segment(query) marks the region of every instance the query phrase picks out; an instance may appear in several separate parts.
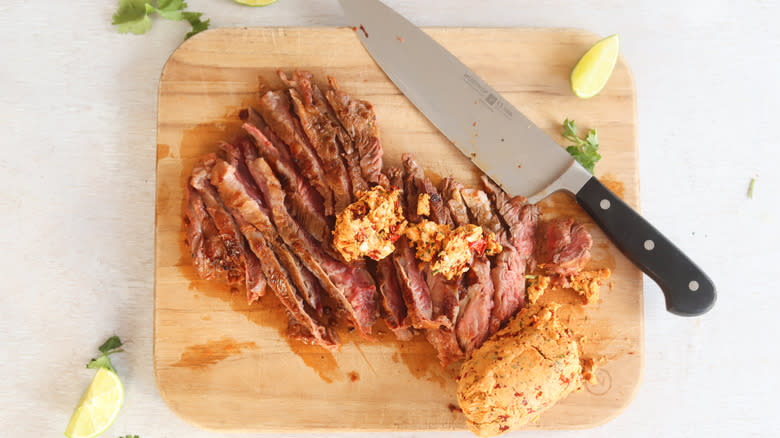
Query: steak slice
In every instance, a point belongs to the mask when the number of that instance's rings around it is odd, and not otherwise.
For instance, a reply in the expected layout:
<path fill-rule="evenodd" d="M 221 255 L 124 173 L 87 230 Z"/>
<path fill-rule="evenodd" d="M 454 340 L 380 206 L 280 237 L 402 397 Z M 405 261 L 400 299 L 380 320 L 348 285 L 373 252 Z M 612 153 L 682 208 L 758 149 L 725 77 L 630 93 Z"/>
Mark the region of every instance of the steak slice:
<path fill-rule="evenodd" d="M 418 265 L 414 252 L 405 236 L 402 236 L 396 243 L 396 250 L 392 255 L 399 283 L 410 320 L 414 328 L 423 329 L 435 329 L 443 325 L 452 324 L 443 316 L 436 320 L 432 320 L 432 304 L 430 292 L 424 276 Z"/>
<path fill-rule="evenodd" d="M 475 259 L 466 276 L 467 291 L 465 296 L 461 301 L 460 306 L 461 312 L 458 319 L 455 330 L 458 342 L 468 358 L 475 349 L 479 348 L 488 336 L 490 316 L 494 305 L 492 298 L 494 291 L 490 273 L 490 263 L 483 257 Z"/>
<path fill-rule="evenodd" d="M 426 330 L 426 338 L 432 345 L 437 352 L 437 356 L 442 367 L 446 367 L 453 362 L 464 359 L 464 354 L 458 342 L 455 334 L 452 329 L 441 328 L 436 330 Z"/>
<path fill-rule="evenodd" d="M 453 222 L 448 209 L 436 188 L 425 174 L 412 155 L 407 153 L 402 155 L 402 160 L 406 177 L 405 185 L 407 192 L 407 205 L 411 222 L 419 222 L 420 219 L 417 213 L 418 194 L 426 194 L 429 196 L 430 208 L 430 219 L 439 224 L 451 225 Z"/>
<path fill-rule="evenodd" d="M 289 89 L 290 97 L 293 103 L 293 108 L 299 119 L 306 136 L 321 160 L 325 178 L 333 194 L 334 211 L 337 215 L 352 202 L 352 195 L 348 173 L 340 155 L 340 150 L 335 129 L 331 125 L 329 119 L 319 111 L 313 103 L 311 94 L 302 96 L 296 89 Z"/>
<path fill-rule="evenodd" d="M 290 211 L 307 232 L 320 242 L 325 243 L 329 241 L 330 226 L 323 212 L 322 198 L 300 174 L 287 154 L 283 152 L 286 148 L 279 148 L 259 129 L 247 122 L 242 126 L 254 141 L 260 156 L 264 158 L 271 166 L 285 189 L 289 203 Z"/>
<path fill-rule="evenodd" d="M 398 189 L 403 191 L 404 189 L 403 173 L 401 169 L 394 167 L 390 167 L 386 169 L 386 173 L 390 187 Z"/>
<path fill-rule="evenodd" d="M 259 300 L 265 293 L 266 281 L 258 259 L 248 247 L 237 224 L 220 199 L 216 189 L 210 182 L 210 176 L 213 168 L 217 161 L 216 154 L 208 154 L 200 159 L 199 163 L 194 167 L 190 184 L 200 193 L 207 211 L 213 220 L 224 243 L 231 261 L 232 268 L 227 273 L 229 283 L 237 283 L 244 277 L 246 288 L 247 300 L 249 304 Z"/>
<path fill-rule="evenodd" d="M 290 101 L 282 91 L 268 91 L 260 100 L 258 111 L 270 128 L 288 147 L 291 155 L 298 168 L 308 181 L 323 198 L 325 215 L 334 215 L 333 194 L 325 182 L 324 170 L 320 161 L 312 147 L 308 144 L 299 123 L 290 111 Z"/>
<path fill-rule="evenodd" d="M 306 301 L 319 316 L 323 316 L 322 295 L 323 291 L 313 274 L 304 267 L 298 258 L 285 248 L 283 251 L 277 252 L 277 256 L 280 262 L 288 272 L 290 278 L 297 289 Z"/>
<path fill-rule="evenodd" d="M 449 209 L 454 222 L 458 226 L 465 225 L 470 223 L 468 215 L 468 211 L 460 191 L 464 189 L 463 185 L 448 176 L 441 181 L 439 191 L 445 199 L 445 202 Z"/>
<path fill-rule="evenodd" d="M 537 261 L 544 272 L 550 275 L 559 275 L 564 276 L 574 274 L 582 270 L 590 259 L 590 251 L 592 244 L 592 237 L 583 225 L 575 222 L 573 218 L 558 218 L 547 222 L 540 226 L 537 241 Z"/>
<path fill-rule="evenodd" d="M 463 352 L 458 344 L 454 330 L 459 309 L 459 279 L 448 281 L 440 274 L 433 275 L 430 270 L 430 265 L 427 265 L 424 271 L 425 278 L 428 285 L 431 297 L 433 318 L 444 322 L 438 328 L 426 330 L 426 337 L 436 350 L 438 358 L 442 367 L 446 367 L 450 363 L 464 358 Z"/>
<path fill-rule="evenodd" d="M 261 158 L 248 163 L 255 180 L 268 203 L 274 223 L 280 236 L 314 275 L 331 297 L 335 299 L 362 335 L 370 339 L 371 330 L 377 316 L 376 299 L 376 287 L 372 278 L 363 265 L 348 265 L 329 256 L 295 221 L 290 215 L 285 206 L 285 195 L 278 180 L 265 160 Z"/>
<path fill-rule="evenodd" d="M 512 317 L 524 305 L 526 293 L 526 265 L 525 260 L 510 243 L 504 233 L 499 240 L 503 247 L 502 252 L 496 256 L 491 272 L 491 277 L 494 287 L 494 294 L 493 298 L 494 304 L 491 314 L 489 326 L 489 334 L 493 334 L 509 321 Z"/>
<path fill-rule="evenodd" d="M 269 286 L 298 324 L 303 327 L 308 334 L 307 341 L 331 350 L 338 348 L 339 344 L 334 333 L 315 319 L 308 311 L 303 300 L 293 287 L 288 274 L 280 263 L 276 254 L 288 251 L 272 224 L 261 198 L 254 196 L 251 189 L 242 181 L 237 168 L 223 161 L 219 161 L 214 167 L 210 181 L 217 187 L 223 201 L 231 212 L 255 255 L 259 258 Z"/>
<path fill-rule="evenodd" d="M 503 228 L 498 217 L 494 213 L 489 199 L 486 193 L 480 190 L 474 189 L 464 189 L 460 191 L 463 200 L 467 207 L 475 223 L 482 227 L 486 231 L 492 232 L 497 235 L 500 234 Z"/>
<path fill-rule="evenodd" d="M 525 198 L 521 196 L 516 196 L 511 198 L 500 188 L 494 184 L 484 175 L 482 181 L 485 188 L 490 195 L 499 214 L 508 228 L 510 241 L 518 252 L 528 263 L 533 264 L 532 256 L 533 258 L 535 244 L 534 239 L 538 222 L 539 210 L 535 205 L 527 204 Z"/>
<path fill-rule="evenodd" d="M 381 300 L 380 301 L 385 322 L 399 340 L 406 341 L 410 340 L 413 336 L 410 326 L 409 318 L 407 316 L 407 309 L 404 303 L 401 290 L 397 279 L 394 265 L 391 257 L 387 257 L 377 262 L 376 275 L 376 279 Z"/>
<path fill-rule="evenodd" d="M 207 280 L 214 279 L 220 276 L 222 272 L 221 268 L 222 260 L 226 255 L 226 249 L 222 240 L 219 236 L 219 232 L 206 210 L 204 203 L 200 194 L 192 185 L 188 183 L 185 216 L 186 242 L 189 248 L 195 269 L 201 279 Z"/>
<path fill-rule="evenodd" d="M 384 185 L 385 176 L 381 173 L 383 152 L 376 124 L 376 116 L 372 105 L 366 101 L 355 99 L 339 88 L 334 78 L 328 77 L 330 88 L 326 93 L 326 98 L 333 109 L 339 121 L 351 140 L 360 158 L 360 165 L 362 176 L 369 183 Z"/>

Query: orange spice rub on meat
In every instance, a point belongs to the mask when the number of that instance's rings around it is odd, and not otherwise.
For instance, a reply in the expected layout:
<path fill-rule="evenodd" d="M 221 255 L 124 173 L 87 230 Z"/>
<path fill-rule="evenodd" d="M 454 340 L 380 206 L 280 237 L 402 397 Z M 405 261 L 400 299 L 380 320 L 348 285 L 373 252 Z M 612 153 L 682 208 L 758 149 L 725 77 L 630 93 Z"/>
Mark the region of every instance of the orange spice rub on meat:
<path fill-rule="evenodd" d="M 369 190 L 359 193 L 357 200 L 338 214 L 335 224 L 333 246 L 341 254 L 345 261 L 349 262 L 360 259 L 366 256 L 375 260 L 380 260 L 391 254 L 395 248 L 395 243 L 403 232 L 406 225 L 400 204 L 400 193 L 398 189 L 388 190 L 380 186 L 375 186 Z"/>
<path fill-rule="evenodd" d="M 500 253 L 503 249 L 492 232 L 484 233 L 482 227 L 471 224 L 463 225 L 452 230 L 449 225 L 439 224 L 428 220 L 424 220 L 419 223 L 410 226 L 406 229 L 405 236 L 416 246 L 416 257 L 420 260 L 431 264 L 432 274 L 442 274 L 447 280 L 451 280 L 467 271 L 475 255 L 494 255 Z"/>
<path fill-rule="evenodd" d="M 551 288 L 558 287 L 564 287 L 571 288 L 581 296 L 585 305 L 593 304 L 599 301 L 600 289 L 604 282 L 611 277 L 611 270 L 605 268 L 591 271 L 581 271 L 570 275 L 562 276 L 530 275 L 527 290 L 527 295 L 528 299 L 531 304 L 536 303 L 543 293 Z"/>

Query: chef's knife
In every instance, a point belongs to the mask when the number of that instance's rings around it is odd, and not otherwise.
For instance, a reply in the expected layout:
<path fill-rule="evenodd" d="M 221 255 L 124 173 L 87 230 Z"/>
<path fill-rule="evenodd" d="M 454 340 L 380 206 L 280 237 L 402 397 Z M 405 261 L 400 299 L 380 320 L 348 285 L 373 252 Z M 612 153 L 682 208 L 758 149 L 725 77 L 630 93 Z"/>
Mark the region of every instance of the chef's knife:
<path fill-rule="evenodd" d="M 574 160 L 568 153 L 459 60 L 420 29 L 378 0 L 339 0 L 351 25 L 360 29 L 356 34 L 375 61 L 420 111 L 471 160 L 510 194 L 520 194 L 535 202 L 556 191 L 569 191 L 623 253 L 658 284 L 664 292 L 668 311 L 679 315 L 693 316 L 705 313 L 713 306 L 716 298 L 715 287 L 706 274 L 669 240 Z M 479 136 L 474 136 L 476 125 L 479 129 Z"/>

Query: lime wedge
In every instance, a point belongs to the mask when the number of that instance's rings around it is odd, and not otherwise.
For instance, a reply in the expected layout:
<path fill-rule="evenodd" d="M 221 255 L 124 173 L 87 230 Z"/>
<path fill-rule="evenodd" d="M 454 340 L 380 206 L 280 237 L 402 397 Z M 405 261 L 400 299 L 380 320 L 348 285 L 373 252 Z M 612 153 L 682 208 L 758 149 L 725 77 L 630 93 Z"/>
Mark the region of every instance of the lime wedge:
<path fill-rule="evenodd" d="M 64 434 L 70 438 L 90 438 L 95 437 L 106 431 L 117 417 L 123 401 L 124 394 L 123 387 L 117 375 L 108 369 L 99 368 L 92 381 L 77 405 Z"/>
<path fill-rule="evenodd" d="M 234 0 L 234 2 L 244 5 L 251 6 L 266 6 L 274 3 L 278 1 L 279 0 Z"/>
<path fill-rule="evenodd" d="M 579 97 L 585 99 L 591 98 L 600 92 L 604 87 L 608 81 L 613 71 L 619 54 L 619 36 L 615 34 L 599 41 L 586 52 L 579 60 L 571 72 L 570 80 L 571 88 L 574 94 Z"/>

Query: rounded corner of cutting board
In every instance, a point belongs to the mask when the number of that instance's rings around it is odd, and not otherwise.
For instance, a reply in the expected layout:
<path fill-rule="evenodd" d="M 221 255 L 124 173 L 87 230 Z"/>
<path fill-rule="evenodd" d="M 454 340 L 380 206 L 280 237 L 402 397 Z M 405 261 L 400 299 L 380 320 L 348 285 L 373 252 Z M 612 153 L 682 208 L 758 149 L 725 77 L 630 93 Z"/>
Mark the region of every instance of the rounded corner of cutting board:
<path fill-rule="evenodd" d="M 196 418 L 181 410 L 179 405 L 168 392 L 167 383 L 161 379 L 159 372 L 159 367 L 158 358 L 156 352 L 156 347 L 157 341 L 155 338 L 155 348 L 154 346 L 155 353 L 153 359 L 154 374 L 155 380 L 155 385 L 161 398 L 170 411 L 174 413 L 179 418 L 189 424 L 200 429 L 209 430 L 207 426 L 198 422 Z"/>
<path fill-rule="evenodd" d="M 622 404 L 610 410 L 604 410 L 605 415 L 600 418 L 594 418 L 588 423 L 583 425 L 580 429 L 591 429 L 602 426 L 614 420 L 624 413 L 637 397 L 642 382 L 644 377 L 644 371 L 645 365 L 644 354 L 640 354 L 641 362 L 640 366 L 636 368 L 637 373 L 630 391 L 622 401 Z M 641 349 L 643 349 L 644 345 L 641 345 Z"/>

